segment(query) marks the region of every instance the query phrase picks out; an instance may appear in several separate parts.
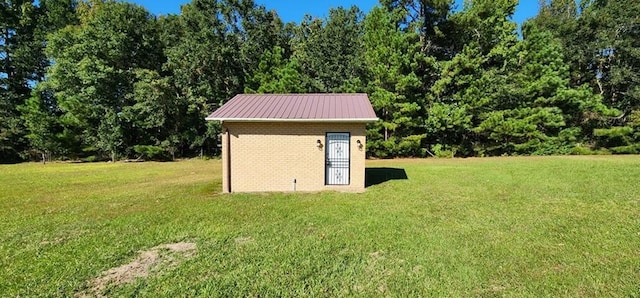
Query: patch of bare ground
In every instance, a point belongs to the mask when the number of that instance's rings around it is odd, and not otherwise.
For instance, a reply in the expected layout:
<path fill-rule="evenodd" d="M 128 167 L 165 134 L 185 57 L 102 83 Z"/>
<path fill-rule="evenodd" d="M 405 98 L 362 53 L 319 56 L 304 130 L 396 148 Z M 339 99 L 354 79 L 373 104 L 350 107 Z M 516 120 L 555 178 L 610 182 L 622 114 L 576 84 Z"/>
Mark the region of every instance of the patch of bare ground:
<path fill-rule="evenodd" d="M 251 243 L 255 242 L 254 241 L 254 239 L 250 236 L 245 236 L 243 237 L 239 237 L 234 239 L 234 242 L 238 245 L 243 245 Z"/>
<path fill-rule="evenodd" d="M 98 277 L 92 280 L 88 284 L 88 289 L 75 295 L 77 297 L 104 297 L 104 290 L 111 285 L 118 285 L 131 283 L 140 278 L 144 278 L 150 275 L 159 273 L 162 269 L 166 269 L 177 266 L 180 262 L 195 255 L 196 251 L 196 244 L 188 242 L 180 242 L 178 243 L 162 244 L 140 252 L 138 256 L 129 263 L 118 267 L 112 268 L 104 272 Z"/>

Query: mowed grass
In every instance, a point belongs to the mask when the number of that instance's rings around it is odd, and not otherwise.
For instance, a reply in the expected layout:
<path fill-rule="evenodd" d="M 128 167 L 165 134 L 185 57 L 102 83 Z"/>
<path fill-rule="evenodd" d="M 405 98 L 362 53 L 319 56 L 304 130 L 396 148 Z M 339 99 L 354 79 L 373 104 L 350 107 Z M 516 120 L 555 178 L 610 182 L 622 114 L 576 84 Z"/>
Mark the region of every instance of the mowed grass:
<path fill-rule="evenodd" d="M 111 296 L 388 296 L 568 296 L 579 297 L 640 296 L 640 156 L 600 156 L 596 157 L 533 157 L 517 158 L 397 160 L 368 161 L 366 166 L 404 169 L 408 180 L 392 180 L 371 186 L 362 194 L 328 192 L 221 195 L 221 162 L 196 160 L 168 163 L 21 164 L 0 166 L 0 296 L 71 296 L 88 289 L 90 281 L 109 269 L 130 262 L 141 251 L 161 244 L 184 241 L 197 243 L 197 255 L 128 284 L 109 286 L 103 294 Z"/>

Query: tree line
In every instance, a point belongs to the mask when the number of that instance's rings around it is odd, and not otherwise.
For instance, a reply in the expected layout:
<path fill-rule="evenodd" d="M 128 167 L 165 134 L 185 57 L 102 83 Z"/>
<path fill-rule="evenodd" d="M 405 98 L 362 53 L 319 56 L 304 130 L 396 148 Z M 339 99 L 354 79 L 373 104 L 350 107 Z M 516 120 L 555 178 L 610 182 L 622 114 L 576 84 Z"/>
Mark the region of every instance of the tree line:
<path fill-rule="evenodd" d="M 640 3 L 632 0 L 541 0 L 539 14 L 523 23 L 520 30 L 512 18 L 518 0 L 467 0 L 460 8 L 451 0 L 383 0 L 366 14 L 357 7 L 330 9 L 325 19 L 307 16 L 299 23 L 284 23 L 275 12 L 250 0 L 195 0 L 182 6 L 179 15 L 154 16 L 142 7 L 128 2 L 105 0 L 3 0 L 0 12 L 0 163 L 49 158 L 94 160 L 132 158 L 166 159 L 217 154 L 220 125 L 203 119 L 237 93 L 297 93 L 366 92 L 380 120 L 368 126 L 368 156 L 376 157 L 421 156 L 475 156 L 614 153 L 640 153 Z"/>

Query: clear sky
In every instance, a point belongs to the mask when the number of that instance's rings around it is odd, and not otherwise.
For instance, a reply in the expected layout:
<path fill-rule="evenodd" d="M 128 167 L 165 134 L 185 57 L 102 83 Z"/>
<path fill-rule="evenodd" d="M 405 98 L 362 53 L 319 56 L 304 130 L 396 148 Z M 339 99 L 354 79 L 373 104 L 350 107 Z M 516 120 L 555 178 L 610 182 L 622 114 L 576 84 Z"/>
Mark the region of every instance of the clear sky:
<path fill-rule="evenodd" d="M 372 7 L 378 3 L 378 0 L 275 0 L 254 0 L 259 4 L 264 5 L 268 10 L 275 9 L 280 17 L 286 22 L 294 22 L 299 23 L 306 13 L 319 17 L 325 17 L 331 7 L 339 7 L 337 6 L 349 7 L 356 4 L 363 12 L 368 12 Z M 145 7 L 154 14 L 176 14 L 180 12 L 180 6 L 191 1 L 185 0 L 129 0 L 130 2 L 137 3 Z M 538 0 L 521 0 L 513 19 L 519 24 L 536 14 L 538 10 Z M 462 6 L 462 0 L 455 0 L 460 9 Z"/>

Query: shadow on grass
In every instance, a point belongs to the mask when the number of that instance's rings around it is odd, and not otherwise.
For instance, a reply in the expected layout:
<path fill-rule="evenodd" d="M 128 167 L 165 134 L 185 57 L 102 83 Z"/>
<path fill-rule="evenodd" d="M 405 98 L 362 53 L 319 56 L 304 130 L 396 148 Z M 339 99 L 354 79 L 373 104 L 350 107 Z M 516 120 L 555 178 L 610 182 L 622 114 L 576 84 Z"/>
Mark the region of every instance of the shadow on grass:
<path fill-rule="evenodd" d="M 365 168 L 365 187 L 368 187 L 386 182 L 392 180 L 404 180 L 408 179 L 407 175 L 404 169 L 400 168 L 378 167 L 373 168 Z"/>

